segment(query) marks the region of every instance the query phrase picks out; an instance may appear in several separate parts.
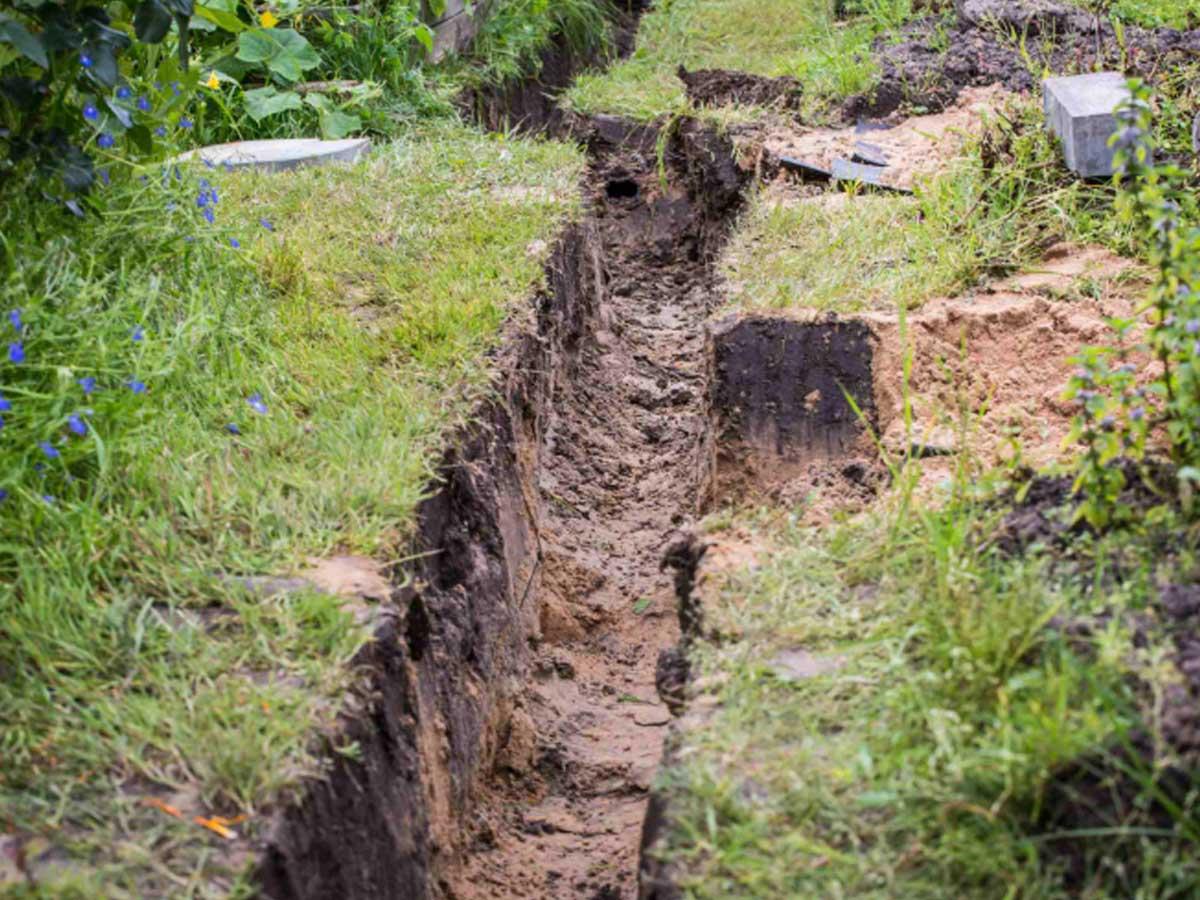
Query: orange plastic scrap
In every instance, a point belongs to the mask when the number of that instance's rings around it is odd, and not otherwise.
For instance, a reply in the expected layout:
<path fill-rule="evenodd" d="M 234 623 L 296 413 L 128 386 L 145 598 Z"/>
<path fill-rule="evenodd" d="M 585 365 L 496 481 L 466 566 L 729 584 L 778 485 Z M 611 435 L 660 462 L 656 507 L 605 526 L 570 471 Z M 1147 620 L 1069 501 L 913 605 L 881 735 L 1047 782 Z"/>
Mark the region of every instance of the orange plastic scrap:
<path fill-rule="evenodd" d="M 226 826 L 223 822 L 228 821 L 218 817 L 208 818 L 197 816 L 193 818 L 193 822 L 204 827 L 225 839 L 233 839 L 237 837 L 236 833 Z"/>
<path fill-rule="evenodd" d="M 176 808 L 155 797 L 147 797 L 142 800 L 143 805 L 157 809 L 173 817 L 183 819 L 183 814 Z"/>

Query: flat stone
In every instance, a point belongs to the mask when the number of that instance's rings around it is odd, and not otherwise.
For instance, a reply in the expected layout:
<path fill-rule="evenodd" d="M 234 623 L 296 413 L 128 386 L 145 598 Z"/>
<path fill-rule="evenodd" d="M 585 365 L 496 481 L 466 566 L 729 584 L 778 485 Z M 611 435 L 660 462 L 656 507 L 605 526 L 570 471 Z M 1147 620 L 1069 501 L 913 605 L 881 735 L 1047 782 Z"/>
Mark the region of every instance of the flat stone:
<path fill-rule="evenodd" d="M 882 147 L 865 141 L 855 141 L 851 162 L 878 167 L 886 167 L 889 162 L 888 156 Z"/>
<path fill-rule="evenodd" d="M 829 170 L 815 164 L 802 160 L 786 156 L 780 156 L 779 161 L 782 168 L 797 174 L 805 181 L 829 182 L 833 174 Z"/>
<path fill-rule="evenodd" d="M 787 682 L 798 682 L 838 671 L 846 664 L 846 658 L 841 655 L 832 656 L 814 654 L 802 649 L 795 648 L 778 652 L 767 661 L 767 668 L 778 679 Z"/>
<path fill-rule="evenodd" d="M 832 177 L 834 181 L 857 182 L 876 190 L 906 194 L 912 194 L 911 190 L 882 182 L 882 176 L 886 169 L 875 165 L 865 165 L 842 158 L 834 159 L 832 170 Z"/>
<path fill-rule="evenodd" d="M 1043 81 L 1045 117 L 1049 128 L 1061 140 L 1066 164 L 1069 169 L 1084 178 L 1104 178 L 1113 175 L 1114 150 L 1107 143 L 1119 127 L 1114 114 L 1118 106 L 1130 98 L 1124 75 L 1118 72 L 1102 72 L 1077 76 L 1050 78 Z"/>
<path fill-rule="evenodd" d="M 331 141 L 304 138 L 300 139 L 244 141 L 209 146 L 184 153 L 179 159 L 198 158 L 215 166 L 238 167 L 255 167 L 271 171 L 285 170 L 305 165 L 317 165 L 335 162 L 353 163 L 369 151 L 371 145 L 368 138 L 357 138 Z"/>

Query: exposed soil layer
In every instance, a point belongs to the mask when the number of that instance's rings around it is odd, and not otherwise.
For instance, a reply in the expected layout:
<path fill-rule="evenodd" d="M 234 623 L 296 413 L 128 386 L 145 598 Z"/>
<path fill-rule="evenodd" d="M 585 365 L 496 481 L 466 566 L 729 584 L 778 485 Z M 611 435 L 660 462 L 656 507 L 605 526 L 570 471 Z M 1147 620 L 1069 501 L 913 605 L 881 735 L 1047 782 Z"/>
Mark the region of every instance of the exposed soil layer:
<path fill-rule="evenodd" d="M 708 261 L 740 199 L 741 182 L 728 145 L 691 125 L 684 126 L 668 151 L 669 184 L 659 183 L 652 132 L 629 128 L 616 144 L 594 129 L 591 198 L 604 266 L 596 317 L 572 353 L 570 369 L 554 388 L 538 480 L 542 517 L 542 572 L 533 596 L 540 613 L 540 639 L 535 644 L 534 679 L 519 699 L 523 731 L 511 752 L 502 752 L 492 779 L 478 798 L 474 841 L 461 869 L 448 878 L 448 895 L 465 900 L 512 898 L 631 898 L 635 896 L 640 832 L 650 783 L 658 765 L 669 714 L 654 694 L 658 653 L 678 641 L 670 577 L 659 564 L 673 532 L 697 513 L 707 426 L 703 322 L 716 297 Z"/>
<path fill-rule="evenodd" d="M 537 71 L 532 76 L 499 85 L 472 89 L 465 92 L 456 101 L 467 117 L 486 130 L 506 132 L 513 128 L 520 133 L 557 133 L 563 126 L 566 115 L 556 102 L 578 72 L 607 63 L 612 55 L 623 57 L 632 51 L 638 22 L 651 0 L 615 0 L 609 6 L 609 17 L 612 24 L 612 41 L 610 45 L 584 54 L 574 52 L 562 36 L 542 56 Z"/>
<path fill-rule="evenodd" d="M 767 106 L 793 110 L 799 109 L 803 98 L 802 84 L 798 79 L 786 76 L 772 78 L 748 73 L 719 69 L 688 71 L 681 65 L 677 74 L 685 86 L 689 99 L 698 106 L 720 106 L 732 104 Z"/>
<path fill-rule="evenodd" d="M 940 17 L 928 17 L 906 27 L 899 42 L 892 35 L 877 41 L 874 51 L 882 72 L 876 90 L 847 100 L 841 111 L 846 121 L 887 116 L 907 104 L 937 111 L 951 104 L 963 88 L 999 84 L 1016 93 L 1036 90 L 1039 81 L 1030 71 L 1079 72 L 1114 69 L 1149 78 L 1200 54 L 1200 31 L 1127 27 L 1119 41 L 1110 21 L 1049 0 L 961 0 L 948 28 Z M 1032 66 L 1022 55 L 1028 53 Z"/>
<path fill-rule="evenodd" d="M 781 317 L 735 317 L 716 324 L 711 337 L 713 412 L 717 431 L 715 494 L 718 498 L 745 498 L 778 490 L 798 479 L 808 485 L 816 480 L 844 478 L 863 485 L 870 480 L 870 465 L 856 456 L 871 457 L 870 449 L 862 443 L 867 427 L 877 429 L 872 369 L 873 336 L 867 325 L 857 321 L 801 322 Z"/>

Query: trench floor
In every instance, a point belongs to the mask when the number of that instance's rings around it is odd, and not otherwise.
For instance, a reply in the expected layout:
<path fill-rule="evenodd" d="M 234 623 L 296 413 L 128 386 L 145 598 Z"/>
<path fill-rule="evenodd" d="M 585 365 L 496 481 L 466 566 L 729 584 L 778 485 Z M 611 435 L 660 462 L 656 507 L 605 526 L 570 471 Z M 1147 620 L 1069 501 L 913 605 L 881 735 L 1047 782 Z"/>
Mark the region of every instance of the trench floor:
<path fill-rule="evenodd" d="M 648 791 L 660 760 L 670 714 L 655 692 L 657 654 L 680 639 L 671 576 L 660 564 L 673 532 L 697 512 L 703 438 L 707 427 L 703 324 L 714 298 L 713 278 L 699 251 L 699 213 L 681 188 L 660 186 L 654 159 L 627 153 L 593 163 L 592 214 L 603 244 L 606 282 L 597 327 L 576 358 L 572 375 L 558 386 L 547 431 L 539 486 L 544 516 L 539 604 L 542 632 L 533 681 L 514 720 L 502 766 L 481 799 L 473 844 L 450 889 L 461 900 L 550 897 L 619 900 L 636 897 L 640 836 Z"/>

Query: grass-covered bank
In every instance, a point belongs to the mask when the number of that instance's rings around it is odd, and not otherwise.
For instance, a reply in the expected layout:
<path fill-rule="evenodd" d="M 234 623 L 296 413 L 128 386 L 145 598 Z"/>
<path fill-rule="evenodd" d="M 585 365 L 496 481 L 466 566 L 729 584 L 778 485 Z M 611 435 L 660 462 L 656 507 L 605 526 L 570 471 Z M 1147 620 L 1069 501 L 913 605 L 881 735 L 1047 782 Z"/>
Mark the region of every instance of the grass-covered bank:
<path fill-rule="evenodd" d="M 1154 610 L 1160 586 L 1195 570 L 1195 534 L 1171 519 L 1102 541 L 1080 537 L 1067 551 L 1047 543 L 1016 554 L 995 538 L 1008 506 L 978 502 L 963 482 L 954 500 L 939 508 L 906 503 L 900 490 L 859 519 L 821 529 L 801 527 L 785 513 L 761 513 L 738 522 L 760 547 L 756 565 L 724 574 L 705 607 L 706 628 L 722 637 L 697 649 L 698 683 L 719 702 L 702 727 L 688 729 L 665 786 L 677 821 L 666 849 L 689 897 L 1192 897 L 1200 884 L 1195 858 L 1195 811 L 1187 799 L 1162 822 L 1146 814 L 1154 789 L 1125 808 L 1103 802 L 1123 782 L 1145 785 L 1179 760 L 1163 732 L 1158 698 L 1176 681 Z M 1074 811 L 1053 786 L 1081 758 L 1108 779 Z M 1119 752 L 1142 727 L 1161 754 L 1132 763 Z M 1070 628 L 1075 621 L 1098 622 L 1090 633 Z M 1088 799 L 1102 822 L 1088 822 Z"/>
<path fill-rule="evenodd" d="M 213 889 L 205 877 L 228 863 L 214 834 L 141 804 L 147 797 L 180 796 L 203 813 L 252 817 L 238 828 L 254 829 L 263 804 L 313 770 L 308 750 L 315 729 L 331 721 L 349 677 L 345 664 L 364 638 L 335 599 L 317 595 L 263 600 L 238 590 L 219 575 L 291 572 L 307 558 L 345 550 L 397 562 L 442 442 L 487 384 L 486 351 L 495 345 L 502 322 L 537 285 L 548 245 L 564 221 L 577 214 L 582 156 L 564 144 L 500 140 L 450 126 L 412 134 L 355 165 L 269 175 L 191 169 L 110 186 L 106 214 L 66 225 L 56 210 L 34 204 L 5 205 L 5 359 L 0 365 L 1 416 L 0 591 L 0 804 L 16 833 L 45 840 L 82 869 L 80 896 L 192 895 Z"/>
<path fill-rule="evenodd" d="M 688 106 L 684 86 L 675 74 L 680 65 L 690 69 L 726 69 L 771 77 L 789 75 L 802 81 L 809 113 L 818 114 L 831 102 L 870 89 L 877 71 L 869 50 L 873 40 L 888 29 L 896 29 L 915 13 L 909 0 L 893 0 L 852 8 L 844 20 L 836 18 L 832 0 L 672 0 L 656 3 L 642 19 L 635 51 L 606 72 L 583 76 L 567 94 L 566 102 L 578 112 L 618 114 L 645 121 L 674 114 Z"/>

